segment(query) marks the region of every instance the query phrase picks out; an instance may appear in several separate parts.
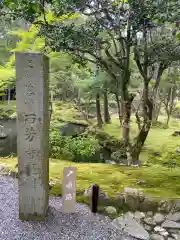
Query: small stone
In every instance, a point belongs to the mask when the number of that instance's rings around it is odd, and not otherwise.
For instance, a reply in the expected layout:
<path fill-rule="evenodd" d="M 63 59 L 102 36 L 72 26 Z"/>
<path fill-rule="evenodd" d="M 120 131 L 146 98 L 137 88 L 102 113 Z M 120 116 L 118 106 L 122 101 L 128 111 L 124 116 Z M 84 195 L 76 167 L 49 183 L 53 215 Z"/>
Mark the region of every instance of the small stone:
<path fill-rule="evenodd" d="M 172 213 L 175 213 L 180 211 L 180 200 L 176 200 L 172 208 Z"/>
<path fill-rule="evenodd" d="M 141 219 L 145 218 L 145 214 L 142 212 L 136 211 L 134 214 L 134 218 L 137 220 L 141 220 Z"/>
<path fill-rule="evenodd" d="M 170 212 L 174 204 L 173 201 L 169 200 L 164 200 L 166 201 L 160 201 L 159 207 L 159 211 L 161 212 L 168 213 Z"/>
<path fill-rule="evenodd" d="M 144 229 L 149 232 L 150 230 L 151 232 L 153 227 L 149 225 L 145 224 L 144 225 Z"/>
<path fill-rule="evenodd" d="M 156 213 L 153 218 L 154 220 L 157 224 L 161 224 L 164 220 L 165 219 L 164 215 L 160 213 Z"/>
<path fill-rule="evenodd" d="M 147 214 L 148 217 L 152 217 L 153 216 L 153 212 L 152 211 L 148 211 Z"/>
<path fill-rule="evenodd" d="M 154 227 L 154 231 L 157 232 L 164 232 L 165 230 L 165 229 L 159 226 L 155 226 L 157 227 Z"/>
<path fill-rule="evenodd" d="M 180 235 L 176 234 L 171 234 L 174 239 L 176 240 L 180 240 Z"/>
<path fill-rule="evenodd" d="M 155 226 L 156 224 L 152 218 L 151 217 L 147 217 L 149 218 L 146 218 L 143 220 L 145 224 L 146 223 L 148 225 L 150 225 Z"/>
<path fill-rule="evenodd" d="M 164 237 L 160 235 L 156 234 L 152 234 L 150 238 L 152 240 L 164 240 Z"/>
<path fill-rule="evenodd" d="M 168 232 L 172 234 L 178 234 L 178 230 L 176 229 L 168 229 Z"/>
<path fill-rule="evenodd" d="M 111 206 L 109 206 L 105 208 L 105 212 L 109 215 L 112 216 L 112 217 L 117 215 L 117 211 L 115 207 Z"/>
<path fill-rule="evenodd" d="M 161 226 L 164 228 L 178 229 L 180 229 L 180 224 L 176 222 L 168 220 L 166 220 Z"/>
<path fill-rule="evenodd" d="M 180 221 L 180 212 L 177 212 L 173 214 L 172 213 L 167 216 L 167 219 L 173 221 L 177 222 Z"/>
<path fill-rule="evenodd" d="M 159 232 L 161 233 L 159 234 L 163 236 L 166 237 L 170 234 L 166 231 L 161 231 L 163 232 Z"/>

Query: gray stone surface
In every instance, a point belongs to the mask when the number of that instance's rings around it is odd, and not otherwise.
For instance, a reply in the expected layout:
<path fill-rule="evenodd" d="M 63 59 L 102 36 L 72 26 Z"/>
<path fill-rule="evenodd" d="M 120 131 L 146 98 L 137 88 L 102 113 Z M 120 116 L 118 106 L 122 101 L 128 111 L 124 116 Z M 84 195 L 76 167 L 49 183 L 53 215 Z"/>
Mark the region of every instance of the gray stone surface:
<path fill-rule="evenodd" d="M 17 139 L 18 161 L 19 171 L 19 217 L 22 219 L 40 219 L 44 218 L 48 207 L 49 189 L 49 153 L 48 149 L 49 143 L 49 88 L 48 75 L 49 67 L 48 58 L 39 53 L 16 53 L 16 97 L 17 119 L 17 130 L 18 134 Z"/>
<path fill-rule="evenodd" d="M 156 213 L 153 218 L 154 221 L 158 224 L 159 224 L 163 222 L 165 218 L 163 214 L 159 213 Z"/>
<path fill-rule="evenodd" d="M 144 219 L 143 218 L 144 223 L 148 225 L 155 226 L 156 224 L 156 222 L 152 219 L 154 218 L 148 217 Z"/>
<path fill-rule="evenodd" d="M 164 240 L 164 237 L 158 234 L 152 234 L 150 239 L 153 240 Z"/>
<path fill-rule="evenodd" d="M 170 213 L 167 217 L 168 220 L 175 221 L 176 222 L 177 220 L 177 222 L 180 221 L 180 212 L 176 212 L 178 213 L 171 214 Z"/>
<path fill-rule="evenodd" d="M 134 214 L 134 218 L 137 220 L 141 220 L 141 219 L 145 218 L 145 214 L 142 212 L 136 211 Z"/>
<path fill-rule="evenodd" d="M 175 221 L 166 220 L 162 225 L 163 228 L 179 229 L 180 229 L 180 223 L 174 222 Z"/>
<path fill-rule="evenodd" d="M 62 213 L 62 199 L 60 198 L 50 197 L 49 203 L 50 207 L 48 211 L 47 216 L 45 220 L 41 222 L 33 221 L 23 221 L 19 220 L 18 215 L 18 184 L 17 180 L 9 177 L 2 177 L 1 175 L 0 180 L 0 239 L 3 240 L 119 240 L 133 240 L 133 238 L 124 234 L 120 231 L 114 227 L 110 225 L 111 221 L 109 218 L 102 215 L 97 215 L 101 219 L 96 221 L 92 224 L 92 229 L 90 226 L 90 222 L 88 208 L 86 205 L 80 204 L 76 204 L 76 212 L 72 214 L 68 214 Z"/>
<path fill-rule="evenodd" d="M 128 213 L 114 220 L 113 221 L 113 222 L 117 227 L 118 228 L 122 230 L 129 235 L 136 238 L 144 240 L 149 239 L 149 233 L 144 229 L 142 225 L 141 225 L 134 219 L 133 218 L 133 213 L 132 215 Z"/>

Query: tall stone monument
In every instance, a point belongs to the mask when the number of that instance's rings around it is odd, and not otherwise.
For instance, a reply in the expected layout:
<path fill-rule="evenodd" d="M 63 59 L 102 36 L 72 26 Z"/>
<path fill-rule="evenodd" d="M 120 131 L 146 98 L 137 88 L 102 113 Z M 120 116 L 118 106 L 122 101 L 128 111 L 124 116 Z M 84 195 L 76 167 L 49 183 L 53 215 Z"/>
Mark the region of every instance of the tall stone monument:
<path fill-rule="evenodd" d="M 38 53 L 28 53 L 16 52 L 16 85 L 17 119 L 17 148 L 18 156 L 19 188 L 19 218 L 23 220 L 44 220 L 48 206 L 49 194 L 49 150 L 48 152 L 49 141 L 49 80 L 48 80 L 49 64 L 48 58 L 42 54 Z"/>

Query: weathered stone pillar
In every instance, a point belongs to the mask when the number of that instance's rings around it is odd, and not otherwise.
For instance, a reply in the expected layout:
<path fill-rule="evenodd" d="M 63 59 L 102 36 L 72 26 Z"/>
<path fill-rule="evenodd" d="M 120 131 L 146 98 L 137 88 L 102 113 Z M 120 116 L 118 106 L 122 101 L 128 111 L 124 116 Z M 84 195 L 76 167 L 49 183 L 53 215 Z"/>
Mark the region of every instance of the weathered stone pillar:
<path fill-rule="evenodd" d="M 49 194 L 49 153 L 48 149 L 49 145 L 49 114 L 48 110 L 49 106 L 49 79 L 48 81 L 49 63 L 48 58 L 42 54 L 38 53 L 26 53 L 16 52 L 16 85 L 17 119 L 17 148 L 18 156 L 19 188 L 19 218 L 23 220 L 44 220 L 48 206 Z"/>

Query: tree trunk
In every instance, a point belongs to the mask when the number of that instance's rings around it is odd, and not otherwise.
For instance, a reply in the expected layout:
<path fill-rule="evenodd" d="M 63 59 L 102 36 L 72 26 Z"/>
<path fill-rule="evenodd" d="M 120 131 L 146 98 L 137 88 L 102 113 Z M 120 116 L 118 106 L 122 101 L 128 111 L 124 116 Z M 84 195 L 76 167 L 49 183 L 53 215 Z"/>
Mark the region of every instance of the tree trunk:
<path fill-rule="evenodd" d="M 120 123 L 120 126 L 122 126 L 123 120 L 122 107 L 120 104 L 119 97 L 117 93 L 116 92 L 115 96 L 117 104 L 118 110 L 118 115 Z"/>
<path fill-rule="evenodd" d="M 107 125 L 108 124 L 112 121 L 111 120 L 110 116 L 109 111 L 108 96 L 107 89 L 105 89 L 104 94 L 104 121 Z"/>
<path fill-rule="evenodd" d="M 97 123 L 99 128 L 102 128 L 103 121 L 102 120 L 101 111 L 100 100 L 100 96 L 98 92 L 96 95 L 96 105 L 97 119 Z"/>
<path fill-rule="evenodd" d="M 152 96 L 153 102 L 152 118 L 152 122 L 155 123 L 156 123 L 158 118 L 157 116 L 158 110 L 157 111 L 158 107 L 157 101 L 158 93 L 158 89 L 161 81 L 161 77 L 165 69 L 165 67 L 162 62 L 159 66 L 157 76 L 155 85 L 153 91 L 153 98 Z"/>
<path fill-rule="evenodd" d="M 132 147 L 131 150 L 132 164 L 138 164 L 139 166 L 139 156 L 145 141 L 148 135 L 149 131 L 151 127 L 152 120 L 153 114 L 153 103 L 148 97 L 148 84 L 145 84 L 143 94 L 143 117 L 144 119 L 143 124 L 139 132 L 137 137 L 135 138 L 135 142 Z"/>
<path fill-rule="evenodd" d="M 12 108 L 11 107 L 10 105 L 11 101 L 10 103 L 11 97 L 11 90 L 9 86 L 8 91 L 8 98 L 7 96 L 8 104 L 8 109 Z"/>
<path fill-rule="evenodd" d="M 170 112 L 169 111 L 165 111 L 167 112 L 167 118 L 166 122 L 167 126 L 169 125 L 170 117 Z"/>
<path fill-rule="evenodd" d="M 163 102 L 160 102 L 156 113 L 156 119 L 155 119 L 157 123 L 160 113 L 162 104 L 162 103 Z"/>
<path fill-rule="evenodd" d="M 125 98 L 124 103 L 124 109 L 123 114 L 124 112 L 123 119 L 123 134 L 124 148 L 125 146 L 127 156 L 128 164 L 129 166 L 129 159 L 128 161 L 130 150 L 130 124 L 131 114 L 132 102 L 134 98 L 134 95 L 129 95 L 131 96 L 127 95 L 129 96 L 124 95 Z"/>

